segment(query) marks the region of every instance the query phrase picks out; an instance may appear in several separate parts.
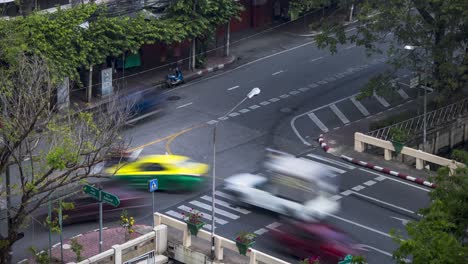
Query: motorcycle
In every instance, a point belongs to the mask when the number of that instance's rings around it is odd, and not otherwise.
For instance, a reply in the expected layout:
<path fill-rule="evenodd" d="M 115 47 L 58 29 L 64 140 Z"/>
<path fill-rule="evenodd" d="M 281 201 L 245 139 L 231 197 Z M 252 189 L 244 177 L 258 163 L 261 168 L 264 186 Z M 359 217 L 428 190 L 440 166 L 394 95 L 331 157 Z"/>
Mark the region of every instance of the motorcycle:
<path fill-rule="evenodd" d="M 174 74 L 168 74 L 166 77 L 166 81 L 169 87 L 171 87 L 177 85 L 181 83 L 184 83 L 184 80 L 182 71 L 178 68 L 177 67 Z"/>

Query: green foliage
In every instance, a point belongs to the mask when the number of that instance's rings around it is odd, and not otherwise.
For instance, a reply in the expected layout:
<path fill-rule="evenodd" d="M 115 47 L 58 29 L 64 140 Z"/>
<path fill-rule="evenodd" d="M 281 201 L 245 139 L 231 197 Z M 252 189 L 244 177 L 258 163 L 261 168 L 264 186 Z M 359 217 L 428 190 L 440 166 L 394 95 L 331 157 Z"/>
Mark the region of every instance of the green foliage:
<path fill-rule="evenodd" d="M 468 162 L 468 151 L 456 149 L 454 149 L 451 154 L 452 158 L 453 159 L 460 162 L 467 164 Z"/>
<path fill-rule="evenodd" d="M 76 261 L 79 262 L 82 260 L 81 254 L 82 248 L 83 250 L 83 245 L 80 244 L 76 238 L 75 239 L 71 239 L 71 247 L 72 251 L 76 254 Z"/>
<path fill-rule="evenodd" d="M 236 17 L 242 8 L 237 2 L 229 0 L 197 0 L 195 12 L 193 12 L 194 0 L 177 0 L 169 8 L 169 13 L 166 17 L 159 19 L 146 19 L 142 13 L 133 17 L 125 16 L 111 17 L 105 7 L 92 4 L 84 4 L 65 10 L 59 9 L 56 13 L 46 14 L 36 12 L 24 17 L 18 17 L 12 20 L 0 20 L 0 60 L 12 65 L 16 63 L 16 56 L 22 53 L 39 55 L 46 58 L 52 70 L 54 83 L 56 83 L 68 76 L 73 80 L 79 80 L 77 69 L 103 63 L 107 57 L 114 58 L 130 52 L 135 53 L 144 43 L 166 42 L 164 43 L 180 42 L 186 39 L 204 36 L 210 32 L 214 32 L 217 26 L 228 22 L 232 17 Z M 86 29 L 79 26 L 87 20 L 90 26 Z"/>
<path fill-rule="evenodd" d="M 34 260 L 35 258 L 36 263 L 43 264 L 48 264 L 49 262 L 49 257 L 47 252 L 45 251 L 39 251 L 36 247 L 32 246 L 29 249 L 29 251 L 33 254 Z"/>
<path fill-rule="evenodd" d="M 390 136 L 392 140 L 397 142 L 406 143 L 410 138 L 410 136 L 408 132 L 402 129 L 396 127 L 392 127 L 389 132 Z"/>
<path fill-rule="evenodd" d="M 390 44 L 390 48 L 386 52 L 391 57 L 389 63 L 396 68 L 411 67 L 413 71 L 429 72 L 433 80 L 433 87 L 446 94 L 450 94 L 454 91 L 463 87 L 468 79 L 468 51 L 466 47 L 468 32 L 467 22 L 468 12 L 468 2 L 463 0 L 445 1 L 438 0 L 418 1 L 384 0 L 374 1 L 356 1 L 359 5 L 359 12 L 356 17 L 360 23 L 356 25 L 356 31 L 345 32 L 346 28 L 342 25 L 330 22 L 315 39 L 319 48 L 328 48 L 330 52 L 335 53 L 339 44 L 352 43 L 365 47 L 369 54 L 383 52 L 381 43 L 386 42 Z M 292 1 L 293 10 L 306 10 L 321 2 L 320 0 Z M 411 45 L 419 47 L 411 52 L 402 48 L 406 45 Z M 365 92 L 362 96 L 371 96 L 370 92 Z M 389 32 L 394 35 L 388 37 Z"/>
<path fill-rule="evenodd" d="M 419 222 L 409 222 L 406 228 L 409 238 L 404 240 L 401 235 L 394 232 L 392 234 L 399 247 L 394 253 L 394 257 L 398 263 L 404 263 L 406 258 L 412 257 L 414 263 L 418 264 L 435 263 L 465 263 L 468 256 L 468 247 L 462 242 L 465 237 L 468 224 L 468 169 L 464 168 L 457 168 L 453 176 L 449 176 L 449 169 L 443 168 L 438 171 L 438 175 L 432 179 L 437 185 L 437 188 L 431 191 L 430 195 L 432 202 L 430 206 L 420 211 L 423 216 Z"/>

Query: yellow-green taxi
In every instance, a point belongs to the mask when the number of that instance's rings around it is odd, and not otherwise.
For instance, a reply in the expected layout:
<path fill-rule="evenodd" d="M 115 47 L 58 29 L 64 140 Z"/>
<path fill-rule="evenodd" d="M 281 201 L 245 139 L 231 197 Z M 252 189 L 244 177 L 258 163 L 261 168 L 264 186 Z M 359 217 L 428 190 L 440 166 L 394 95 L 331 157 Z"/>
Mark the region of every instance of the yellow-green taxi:
<path fill-rule="evenodd" d="M 190 190 L 198 187 L 205 181 L 205 176 L 209 169 L 209 165 L 192 161 L 190 158 L 178 155 L 151 155 L 140 158 L 135 161 L 124 164 L 119 164 L 109 168 L 104 172 L 114 175 L 115 179 L 126 181 L 128 185 L 140 188 L 148 188 L 148 181 L 152 179 L 158 179 L 158 190 Z"/>

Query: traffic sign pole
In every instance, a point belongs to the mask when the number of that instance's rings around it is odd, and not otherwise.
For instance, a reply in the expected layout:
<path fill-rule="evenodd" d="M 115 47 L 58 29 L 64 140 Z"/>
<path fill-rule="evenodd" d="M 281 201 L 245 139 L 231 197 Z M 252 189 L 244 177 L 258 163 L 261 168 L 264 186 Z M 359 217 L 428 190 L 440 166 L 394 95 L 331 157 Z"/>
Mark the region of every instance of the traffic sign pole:
<path fill-rule="evenodd" d="M 155 192 L 158 188 L 158 181 L 157 179 L 153 179 L 148 182 L 148 189 L 152 194 L 152 209 L 153 215 L 155 211 L 155 201 L 154 194 Z M 155 225 L 154 220 L 154 216 L 153 217 L 153 229 Z"/>
<path fill-rule="evenodd" d="M 155 205 L 154 192 L 152 192 L 152 215 L 153 215 L 152 217 L 153 221 L 153 225 L 152 225 L 154 229 L 155 225 L 154 219 Z"/>
<path fill-rule="evenodd" d="M 103 226 L 102 221 L 103 216 L 102 207 L 103 202 L 102 201 L 102 192 L 100 189 L 99 194 L 99 253 L 102 253 L 102 243 L 103 245 L 102 236 L 102 230 Z"/>

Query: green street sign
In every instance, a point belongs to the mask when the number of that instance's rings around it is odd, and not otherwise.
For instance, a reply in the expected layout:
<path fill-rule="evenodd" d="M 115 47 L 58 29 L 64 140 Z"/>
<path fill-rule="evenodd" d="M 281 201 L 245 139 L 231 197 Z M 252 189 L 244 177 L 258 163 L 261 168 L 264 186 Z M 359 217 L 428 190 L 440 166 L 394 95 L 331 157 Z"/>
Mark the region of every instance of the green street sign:
<path fill-rule="evenodd" d="M 98 200 L 99 200 L 99 194 L 100 190 L 99 189 L 94 187 L 90 185 L 85 185 L 83 188 L 84 193 L 88 194 L 94 198 Z"/>
<path fill-rule="evenodd" d="M 119 197 L 115 195 L 110 193 L 104 192 L 106 191 L 101 191 L 102 201 L 114 206 L 115 207 L 119 206 L 120 202 Z"/>

